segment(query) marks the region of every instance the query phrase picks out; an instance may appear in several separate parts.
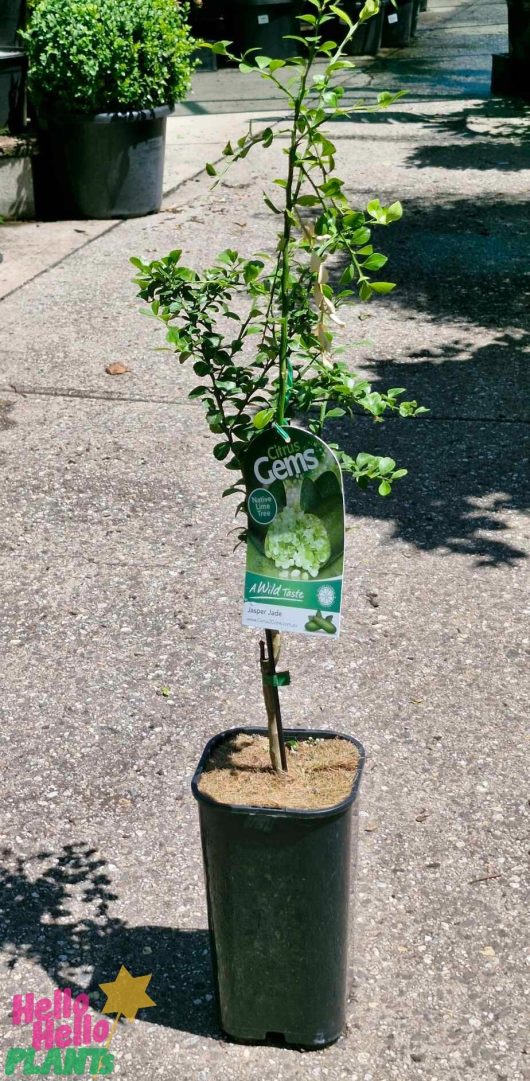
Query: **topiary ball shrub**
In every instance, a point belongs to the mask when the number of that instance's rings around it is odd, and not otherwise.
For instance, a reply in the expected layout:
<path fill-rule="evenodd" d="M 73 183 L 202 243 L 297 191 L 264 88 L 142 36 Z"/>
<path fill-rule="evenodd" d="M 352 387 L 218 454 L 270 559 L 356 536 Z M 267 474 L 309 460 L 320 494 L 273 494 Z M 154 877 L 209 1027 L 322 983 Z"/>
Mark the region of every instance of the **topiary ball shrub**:
<path fill-rule="evenodd" d="M 186 95 L 195 63 L 191 56 L 197 45 L 191 35 L 188 22 L 188 5 L 174 0 L 41 0 L 35 6 L 27 29 L 23 34 L 29 61 L 29 90 L 36 109 L 41 112 L 84 115 L 148 110 L 163 105 L 171 106 Z"/>

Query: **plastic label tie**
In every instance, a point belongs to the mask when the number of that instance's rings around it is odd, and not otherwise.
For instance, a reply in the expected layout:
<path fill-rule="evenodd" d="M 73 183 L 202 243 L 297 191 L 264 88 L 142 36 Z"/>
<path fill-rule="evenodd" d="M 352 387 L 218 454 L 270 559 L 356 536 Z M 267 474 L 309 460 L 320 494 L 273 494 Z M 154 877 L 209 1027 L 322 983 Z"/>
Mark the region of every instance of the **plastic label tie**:
<path fill-rule="evenodd" d="M 290 683 L 290 671 L 285 671 L 283 672 L 279 672 L 272 674 L 265 674 L 263 677 L 263 682 L 267 685 L 277 687 L 288 686 Z"/>
<path fill-rule="evenodd" d="M 290 443 L 290 437 L 288 433 L 276 422 L 274 422 L 273 425 L 274 428 L 281 437 L 286 443 Z"/>

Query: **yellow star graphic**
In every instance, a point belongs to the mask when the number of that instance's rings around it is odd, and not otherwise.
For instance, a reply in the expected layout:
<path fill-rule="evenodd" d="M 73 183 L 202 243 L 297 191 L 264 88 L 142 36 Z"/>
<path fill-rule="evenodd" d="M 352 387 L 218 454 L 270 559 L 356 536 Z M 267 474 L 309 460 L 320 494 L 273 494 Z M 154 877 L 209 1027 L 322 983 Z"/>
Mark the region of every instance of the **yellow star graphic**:
<path fill-rule="evenodd" d="M 108 998 L 102 1012 L 106 1014 L 116 1013 L 124 1016 L 130 1021 L 134 1021 L 138 1010 L 157 1005 L 146 993 L 146 989 L 151 979 L 151 974 L 135 977 L 122 965 L 116 978 L 112 982 L 100 984 L 100 988 Z"/>

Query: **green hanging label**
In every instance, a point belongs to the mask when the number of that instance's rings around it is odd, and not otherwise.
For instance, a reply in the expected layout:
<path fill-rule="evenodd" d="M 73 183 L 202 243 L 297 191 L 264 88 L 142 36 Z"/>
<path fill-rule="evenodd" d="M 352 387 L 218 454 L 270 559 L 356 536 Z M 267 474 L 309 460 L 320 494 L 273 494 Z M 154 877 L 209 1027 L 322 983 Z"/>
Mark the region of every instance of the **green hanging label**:
<path fill-rule="evenodd" d="M 342 476 L 337 458 L 322 440 L 302 429 L 284 425 L 282 434 L 271 428 L 257 436 L 248 447 L 243 463 L 248 515 L 248 532 L 243 621 L 246 626 L 321 635 L 327 638 L 338 637 L 340 629 L 344 548 L 344 502 Z"/>

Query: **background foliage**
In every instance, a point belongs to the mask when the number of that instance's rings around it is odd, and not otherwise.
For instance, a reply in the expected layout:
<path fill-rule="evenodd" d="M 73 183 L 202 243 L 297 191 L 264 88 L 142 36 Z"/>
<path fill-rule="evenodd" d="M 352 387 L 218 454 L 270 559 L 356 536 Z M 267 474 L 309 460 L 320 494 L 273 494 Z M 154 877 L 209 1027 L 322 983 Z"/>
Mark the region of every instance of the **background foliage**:
<path fill-rule="evenodd" d="M 191 56 L 195 44 L 189 32 L 186 3 L 176 4 L 174 0 L 41 0 L 34 8 L 27 30 L 23 34 L 29 60 L 29 87 L 34 102 L 39 110 L 90 115 L 100 112 L 141 110 L 163 105 L 172 105 L 187 93 L 193 64 Z"/>

